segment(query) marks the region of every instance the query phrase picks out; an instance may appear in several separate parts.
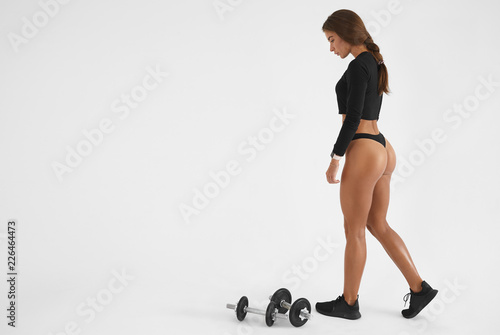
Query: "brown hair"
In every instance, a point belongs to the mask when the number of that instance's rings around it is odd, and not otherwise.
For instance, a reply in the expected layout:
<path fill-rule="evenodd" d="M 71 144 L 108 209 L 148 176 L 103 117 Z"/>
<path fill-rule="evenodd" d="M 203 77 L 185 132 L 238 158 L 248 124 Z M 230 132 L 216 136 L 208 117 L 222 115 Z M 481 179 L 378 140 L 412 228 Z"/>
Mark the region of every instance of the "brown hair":
<path fill-rule="evenodd" d="M 346 9 L 340 9 L 331 14 L 324 23 L 322 28 L 323 32 L 326 30 L 335 32 L 342 39 L 352 45 L 359 45 L 364 44 L 368 50 L 373 55 L 377 62 L 383 61 L 378 45 L 374 43 L 361 18 L 353 11 Z M 379 65 L 378 78 L 378 94 L 381 95 L 385 92 L 387 94 L 389 93 L 388 80 L 388 74 L 387 69 L 384 63 Z"/>

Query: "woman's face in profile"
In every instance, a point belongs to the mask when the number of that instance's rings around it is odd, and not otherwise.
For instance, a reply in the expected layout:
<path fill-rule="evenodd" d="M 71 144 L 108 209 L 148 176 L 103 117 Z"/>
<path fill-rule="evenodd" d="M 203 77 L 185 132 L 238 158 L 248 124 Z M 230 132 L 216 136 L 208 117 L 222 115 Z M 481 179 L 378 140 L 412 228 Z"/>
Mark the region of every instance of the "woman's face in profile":
<path fill-rule="evenodd" d="M 335 32 L 327 30 L 324 31 L 324 32 L 327 39 L 330 43 L 330 51 L 333 52 L 339 56 L 343 59 L 344 58 L 349 54 L 350 50 L 348 43 L 341 39 Z"/>

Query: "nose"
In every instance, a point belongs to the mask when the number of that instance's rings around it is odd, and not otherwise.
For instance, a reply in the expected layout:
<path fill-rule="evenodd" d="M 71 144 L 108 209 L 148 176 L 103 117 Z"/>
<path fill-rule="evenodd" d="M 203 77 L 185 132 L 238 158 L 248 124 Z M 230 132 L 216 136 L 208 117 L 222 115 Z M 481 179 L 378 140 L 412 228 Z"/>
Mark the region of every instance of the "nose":
<path fill-rule="evenodd" d="M 330 51 L 333 52 L 334 51 L 333 44 L 330 44 Z"/>

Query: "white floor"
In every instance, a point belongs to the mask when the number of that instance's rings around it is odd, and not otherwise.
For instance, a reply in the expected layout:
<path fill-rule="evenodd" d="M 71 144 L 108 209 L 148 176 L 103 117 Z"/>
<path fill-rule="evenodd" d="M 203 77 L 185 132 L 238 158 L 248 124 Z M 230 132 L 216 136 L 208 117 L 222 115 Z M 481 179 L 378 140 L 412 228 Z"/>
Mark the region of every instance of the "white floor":
<path fill-rule="evenodd" d="M 317 247 L 322 244 L 315 240 L 304 244 L 300 251 L 276 251 L 272 259 L 266 260 L 267 255 L 257 252 L 269 245 L 269 239 L 240 254 L 229 250 L 213 249 L 206 245 L 188 253 L 189 247 L 179 246 L 178 251 L 155 253 L 149 248 L 149 260 L 135 263 L 125 258 L 111 262 L 105 260 L 106 253 L 94 269 L 91 264 L 96 260 L 71 263 L 67 260 L 77 255 L 76 251 L 61 253 L 60 261 L 39 258 L 40 265 L 25 265 L 20 272 L 18 326 L 15 330 L 7 329 L 7 334 L 31 334 L 35 333 L 60 335 L 67 328 L 66 334 L 145 334 L 162 334 L 166 333 L 235 335 L 258 334 L 312 333 L 369 334 L 494 334 L 500 324 L 496 317 L 498 293 L 490 289 L 496 284 L 491 272 L 485 271 L 483 276 L 476 276 L 471 272 L 452 266 L 441 266 L 428 256 L 418 256 L 426 280 L 440 293 L 422 313 L 412 320 L 406 320 L 400 314 L 404 304 L 402 299 L 407 290 L 403 278 L 373 238 L 368 237 L 369 254 L 359 298 L 362 318 L 354 321 L 325 317 L 313 311 L 313 319 L 300 328 L 294 328 L 285 320 L 278 320 L 272 328 L 266 327 L 263 316 L 248 314 L 243 322 L 237 321 L 234 311 L 225 308 L 227 303 L 236 303 L 242 295 L 248 296 L 251 307 L 265 309 L 268 297 L 279 287 L 289 287 L 294 300 L 303 296 L 312 303 L 335 299 L 342 289 L 342 242 L 331 253 Z M 24 264 L 36 257 L 26 246 L 23 256 Z M 301 277 L 289 274 L 295 265 L 301 267 Z M 413 255 L 424 254 L 418 247 Z M 214 239 L 215 244 L 224 242 Z"/>

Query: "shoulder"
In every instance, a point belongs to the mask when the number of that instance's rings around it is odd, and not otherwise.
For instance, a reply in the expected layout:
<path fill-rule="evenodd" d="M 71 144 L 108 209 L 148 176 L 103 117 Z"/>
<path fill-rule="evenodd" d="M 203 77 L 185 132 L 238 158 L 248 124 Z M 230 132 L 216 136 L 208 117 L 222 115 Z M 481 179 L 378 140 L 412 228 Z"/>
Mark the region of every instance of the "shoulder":
<path fill-rule="evenodd" d="M 358 77 L 368 78 L 370 73 L 369 68 L 369 64 L 367 64 L 366 60 L 359 56 L 358 57 L 354 59 L 350 62 L 346 71 L 346 76 L 349 77 Z"/>
<path fill-rule="evenodd" d="M 363 70 L 367 72 L 368 72 L 369 66 L 369 64 L 364 56 L 364 54 L 360 54 L 362 55 L 359 55 L 350 62 L 347 70 L 355 70 L 353 71 L 359 70 Z"/>

